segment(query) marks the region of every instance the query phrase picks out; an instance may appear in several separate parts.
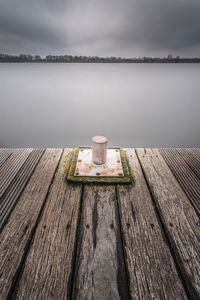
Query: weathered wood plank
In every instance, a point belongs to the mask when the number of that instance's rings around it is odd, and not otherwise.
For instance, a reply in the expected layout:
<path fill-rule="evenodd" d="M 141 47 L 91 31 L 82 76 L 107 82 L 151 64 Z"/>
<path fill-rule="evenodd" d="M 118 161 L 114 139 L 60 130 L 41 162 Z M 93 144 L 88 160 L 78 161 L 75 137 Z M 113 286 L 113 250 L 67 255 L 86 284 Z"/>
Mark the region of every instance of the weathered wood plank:
<path fill-rule="evenodd" d="M 83 205 L 81 223 L 79 230 L 77 259 L 76 262 L 76 271 L 75 275 L 76 281 L 74 288 L 74 299 L 93 299 L 98 300 L 115 299 L 129 299 L 128 290 L 122 252 L 120 232 L 116 208 L 116 192 L 114 186 L 106 185 L 102 186 L 94 185 L 88 185 L 90 186 L 85 186 L 83 196 Z"/>
<path fill-rule="evenodd" d="M 17 202 L 18 199 L 21 193 L 26 185 L 39 161 L 44 151 L 43 149 L 36 149 L 38 150 L 33 150 L 28 157 L 15 177 L 10 184 L 8 189 L 5 192 L 1 198 L 0 205 L 0 232 L 1 232 L 9 216 Z"/>
<path fill-rule="evenodd" d="M 191 201 L 191 202 L 197 211 L 200 216 L 200 180 L 187 163 L 180 155 L 176 150 L 177 149 L 159 149 L 160 152 L 166 161 L 169 167 L 179 183 Z"/>
<path fill-rule="evenodd" d="M 54 179 L 47 201 L 44 211 L 37 228 L 34 239 L 27 257 L 26 263 L 15 293 L 15 299 L 60 299 L 70 299 L 71 278 L 73 265 L 72 265 L 74 257 L 73 256 L 75 246 L 77 225 L 79 213 L 82 187 L 79 185 L 74 186 L 74 185 L 66 183 L 66 174 L 64 174 L 64 166 L 68 161 L 70 157 L 66 155 L 70 150 L 66 150 L 63 155 Z"/>
<path fill-rule="evenodd" d="M 0 235 L 0 299 L 7 299 L 11 292 L 20 271 L 33 235 L 42 210 L 57 166 L 59 161 L 62 150 L 58 149 L 47 149 L 40 161 L 29 182 L 21 196 L 12 214 L 12 217 L 6 225 Z"/>
<path fill-rule="evenodd" d="M 190 148 L 189 151 L 190 149 L 190 153 L 195 159 L 196 160 L 198 161 L 198 165 L 199 167 L 200 159 L 200 148 Z M 186 150 L 188 150 L 187 148 Z"/>
<path fill-rule="evenodd" d="M 165 162 L 158 150 L 149 150 L 138 149 L 137 153 L 141 163 L 144 174 L 148 183 L 163 225 L 177 264 L 182 275 L 183 280 L 191 299 L 199 299 L 200 295 L 200 241 L 199 218 L 186 195 L 183 191 Z"/>
<path fill-rule="evenodd" d="M 1 148 L 0 151 L 0 167 L 4 164 L 7 159 L 11 156 L 12 152 L 12 150 L 8 148 Z"/>
<path fill-rule="evenodd" d="M 187 149 L 180 148 L 176 149 L 180 154 L 188 165 L 197 176 L 200 180 L 200 152 L 197 158 L 195 154 L 194 155 L 192 148 L 191 149 Z"/>
<path fill-rule="evenodd" d="M 12 181 L 17 174 L 20 169 L 30 154 L 33 150 L 34 149 L 18 149 L 11 154 L 11 155 L 1 167 L 0 170 L 0 200 L 1 202 L 1 198 L 6 190 L 9 186 Z"/>
<path fill-rule="evenodd" d="M 170 250 L 164 237 L 157 218 L 149 191 L 142 173 L 142 171 L 134 150 L 126 150 L 129 158 L 129 162 L 134 171 L 135 181 L 134 185 L 125 186 L 123 185 L 117 187 L 120 216 L 121 225 L 128 270 L 129 272 L 130 290 L 132 299 L 185 299 L 187 298 L 181 281 L 177 272 Z"/>
<path fill-rule="evenodd" d="M 190 150 L 193 154 L 198 160 L 199 162 L 200 160 L 200 148 L 189 148 Z"/>

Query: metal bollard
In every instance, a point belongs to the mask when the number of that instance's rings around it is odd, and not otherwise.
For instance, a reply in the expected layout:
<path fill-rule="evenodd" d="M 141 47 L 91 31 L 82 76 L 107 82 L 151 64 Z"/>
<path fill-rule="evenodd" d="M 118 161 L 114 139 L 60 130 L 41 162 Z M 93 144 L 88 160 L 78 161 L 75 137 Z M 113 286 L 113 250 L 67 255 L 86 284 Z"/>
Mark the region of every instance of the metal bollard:
<path fill-rule="evenodd" d="M 97 165 L 101 165 L 106 163 L 107 144 L 107 138 L 103 136 L 96 136 L 92 138 L 92 162 Z"/>

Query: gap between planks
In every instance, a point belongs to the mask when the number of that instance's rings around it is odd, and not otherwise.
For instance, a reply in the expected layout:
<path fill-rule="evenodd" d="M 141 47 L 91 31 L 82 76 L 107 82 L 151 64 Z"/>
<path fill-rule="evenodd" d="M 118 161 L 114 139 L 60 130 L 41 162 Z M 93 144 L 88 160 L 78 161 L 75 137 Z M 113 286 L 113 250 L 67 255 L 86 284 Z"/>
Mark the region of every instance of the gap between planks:
<path fill-rule="evenodd" d="M 114 185 L 90 185 L 84 185 L 83 200 L 83 204 L 78 239 L 77 254 L 75 272 L 75 279 L 73 291 L 73 299 L 93 299 L 98 300 L 105 299 L 129 299 L 129 294 L 121 240 L 121 236 L 117 209 L 116 194 L 116 190 Z"/>
<path fill-rule="evenodd" d="M 63 166 L 69 162 L 68 149 L 63 154 L 52 184 L 43 213 L 38 224 L 37 229 L 22 272 L 17 284 L 15 291 L 15 299 L 70 299 L 72 282 L 71 281 L 73 274 L 74 252 L 76 241 L 76 236 L 80 207 L 80 203 L 82 191 L 82 186 L 80 185 L 67 184 Z"/>
<path fill-rule="evenodd" d="M 183 191 L 167 165 L 165 161 L 157 149 L 137 149 L 137 154 L 146 179 L 152 195 L 164 229 L 168 240 L 177 266 L 180 272 L 188 294 L 190 299 L 199 299 L 200 295 L 200 243 L 199 218 L 186 195 Z"/>
<path fill-rule="evenodd" d="M 28 157 L 16 175 L 11 182 L 7 189 L 4 193 L 0 200 L 0 232 L 1 232 L 7 221 L 12 211 L 16 204 L 19 197 L 26 185 L 43 154 L 45 150 L 41 149 L 37 149 L 39 150 L 33 150 Z"/>
<path fill-rule="evenodd" d="M 130 165 L 134 172 L 135 180 L 135 185 L 121 185 L 117 186 L 117 190 L 121 225 L 122 229 L 122 233 L 123 243 L 126 255 L 126 261 L 129 277 L 129 282 L 132 299 L 187 299 L 184 288 L 177 272 L 168 244 L 162 231 L 161 225 L 157 218 L 149 191 L 148 186 L 147 186 L 137 157 L 134 150 L 126 149 L 128 156 Z"/>
<path fill-rule="evenodd" d="M 39 216 L 36 221 L 34 229 L 31 233 L 27 234 L 28 228 L 22 227 L 19 232 L 24 228 L 26 241 L 33 237 L 34 230 L 37 228 L 29 252 L 30 240 L 26 249 L 20 246 L 19 250 L 22 254 L 26 252 L 26 255 L 21 262 L 19 255 L 17 264 L 15 258 L 11 257 L 10 268 L 14 267 L 16 274 L 12 276 L 14 283 L 9 288 L 7 282 L 7 287 L 10 291 L 9 296 L 16 291 L 19 299 L 34 298 L 40 285 L 36 277 L 34 283 L 35 291 L 31 294 L 27 291 L 22 291 L 26 281 L 26 275 L 33 274 L 32 267 L 39 273 L 34 273 L 32 278 L 37 275 L 44 283 L 43 299 L 55 298 L 58 295 L 70 296 L 72 287 L 74 290 L 74 298 L 82 299 L 82 293 L 87 293 L 86 289 L 82 282 L 84 261 L 88 259 L 92 267 L 91 274 L 87 273 L 86 282 L 90 285 L 91 281 L 95 279 L 90 295 L 96 295 L 98 300 L 107 291 L 116 298 L 121 297 L 123 289 L 125 293 L 128 293 L 128 287 L 120 287 L 118 280 L 119 257 L 116 257 L 117 253 L 117 240 L 122 238 L 118 234 L 123 232 L 123 241 L 126 267 L 129 272 L 129 288 L 134 299 L 140 299 L 142 294 L 147 299 L 153 299 L 155 294 L 160 299 L 168 299 L 166 293 L 175 290 L 176 299 L 185 299 L 185 294 L 179 278 L 176 272 L 171 255 L 163 237 L 162 232 L 152 207 L 151 200 L 145 181 L 140 178 L 142 174 L 136 158 L 136 161 L 132 164 L 137 167 L 137 183 L 140 183 L 134 187 L 121 186 L 117 188 L 117 200 L 119 204 L 119 209 L 118 213 L 115 206 L 112 202 L 112 195 L 116 199 L 116 194 L 114 195 L 112 190 L 106 193 L 111 196 L 104 196 L 100 187 L 96 187 L 96 191 L 90 186 L 84 187 L 82 210 L 80 204 L 75 213 L 81 212 L 81 220 L 78 235 L 78 241 L 76 229 L 78 222 L 78 215 L 75 217 L 73 230 L 70 223 L 65 223 L 69 219 L 63 220 L 63 216 L 60 210 L 64 202 L 56 203 L 55 200 L 57 195 L 62 199 L 67 195 L 63 194 L 63 181 L 61 181 L 55 176 L 48 194 L 47 203 L 41 209 Z M 44 267 L 40 271 L 38 259 L 40 260 L 38 246 L 41 252 L 47 253 L 47 256 L 42 256 L 46 262 L 50 262 L 49 249 L 54 253 L 59 253 L 60 247 L 64 256 L 69 249 L 69 254 L 67 266 L 63 266 L 59 260 L 58 268 L 49 265 L 49 274 L 50 278 L 46 280 Z M 113 250 L 115 254 L 109 261 L 105 258 L 99 260 L 96 254 L 91 255 L 91 250 L 87 251 L 90 245 L 90 240 L 100 252 L 100 257 L 109 250 L 109 245 L 113 245 Z M 158 250 L 156 252 L 165 263 L 166 270 L 171 270 L 172 274 L 167 271 L 160 270 L 160 261 L 154 255 L 154 248 L 153 241 L 157 237 L 161 244 L 163 252 Z M 111 287 L 105 284 L 105 275 L 102 271 L 103 264 L 108 261 L 111 267 L 108 274 L 106 274 L 111 281 Z M 61 247 L 62 243 L 54 243 L 57 239 L 65 243 L 71 239 L 72 243 L 71 248 L 69 244 L 67 250 Z M 108 218 L 105 226 L 102 212 L 108 213 L 112 212 L 113 223 Z M 97 237 L 102 235 L 105 242 L 108 238 L 108 245 L 102 249 Z M 134 231 L 139 225 L 143 226 L 144 232 L 138 235 Z M 57 233 L 60 233 L 59 228 L 61 228 L 61 238 L 54 233 L 54 225 L 57 229 Z M 73 256 L 77 253 L 76 267 L 74 271 L 74 265 Z M 45 250 L 46 243 L 39 244 L 40 238 L 48 242 Z M 99 204 L 95 199 L 95 192 L 101 200 Z M 91 227 L 87 225 L 88 218 L 91 219 Z M 77 282 L 72 286 L 72 279 L 77 279 Z M 98 282 L 102 278 L 102 285 L 98 287 Z M 117 221 L 119 211 L 121 224 Z M 50 220 L 48 218 L 49 213 L 54 218 Z M 140 209 L 143 209 L 144 214 L 139 214 Z M 50 237 L 52 232 L 54 237 L 53 242 Z M 55 218 L 56 215 L 61 217 L 62 220 Z M 161 283 L 158 286 L 157 275 Z M 91 211 L 92 216 L 88 216 L 88 211 Z M 4 273 L 2 278 L 9 278 Z M 81 191 L 77 198 L 81 199 Z M 137 191 L 141 195 L 137 199 Z M 79 242 L 77 249 L 76 247 L 76 240 Z M 127 203 L 131 206 L 126 210 Z M 46 226 L 46 221 L 49 225 L 45 228 L 41 226 Z M 133 245 L 139 245 L 137 250 Z M 30 276 L 28 282 L 32 285 Z M 130 260 L 134 263 L 131 268 Z M 52 285 L 47 286 L 48 280 Z M 70 189 L 65 192 L 71 194 Z M 98 222 L 94 221 L 98 215 Z M 123 261 L 122 262 L 122 270 L 124 270 Z M 44 236 L 49 233 L 49 238 Z M 145 207 L 139 207 L 145 203 Z M 122 227 L 120 233 L 119 224 Z M 66 238 L 62 233 L 66 232 Z M 137 269 L 141 264 L 141 270 Z M 142 203 L 138 202 L 141 197 Z M 58 283 L 59 277 L 62 282 Z M 70 214 L 65 206 L 66 212 Z M 94 267 L 100 264 L 99 268 Z M 121 272 L 126 276 L 125 271 Z M 54 261 L 59 258 L 54 257 Z M 56 281 L 53 280 L 55 274 Z M 112 299 L 109 295 L 107 299 Z M 93 199 L 91 204 L 89 200 Z M 13 212 L 15 213 L 17 205 Z M 0 240 L 0 249 L 2 245 Z M 56 173 L 60 172 L 59 168 Z M 146 245 L 145 250 L 142 248 Z M 153 275 L 149 276 L 148 272 Z M 81 246 L 85 244 L 85 248 Z M 66 227 L 64 230 L 64 223 Z"/>
<path fill-rule="evenodd" d="M 175 149 L 159 149 L 159 151 L 165 160 L 175 177 L 186 194 L 190 200 L 192 204 L 196 210 L 199 216 L 200 216 L 200 179 L 197 175 L 193 168 L 194 166 L 191 169 L 191 161 L 189 164 L 188 157 L 184 159 L 179 152 Z M 200 154 L 199 152 L 199 156 L 200 158 Z"/>
<path fill-rule="evenodd" d="M 1 272 L 0 289 L 0 295 L 3 300 L 11 296 L 15 285 L 26 257 L 29 247 L 43 208 L 44 208 L 46 198 L 58 164 L 62 151 L 59 149 L 47 149 L 41 159 L 28 184 L 22 194 L 12 213 L 12 216 L 4 228 L 0 235 L 0 268 Z"/>
<path fill-rule="evenodd" d="M 11 155 L 4 163 L 0 168 L 0 200 L 1 198 L 12 181 L 15 177 L 26 160 L 33 150 L 28 148 L 26 149 L 16 149 Z"/>

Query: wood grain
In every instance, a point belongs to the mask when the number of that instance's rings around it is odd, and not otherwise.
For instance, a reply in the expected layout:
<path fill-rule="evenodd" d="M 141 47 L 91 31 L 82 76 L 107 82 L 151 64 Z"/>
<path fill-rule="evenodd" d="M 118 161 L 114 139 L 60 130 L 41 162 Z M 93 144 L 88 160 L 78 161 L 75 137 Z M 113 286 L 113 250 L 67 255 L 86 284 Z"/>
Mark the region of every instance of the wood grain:
<path fill-rule="evenodd" d="M 173 253 L 175 259 L 180 271 L 186 288 L 188 293 L 192 299 L 199 299 L 200 295 L 200 241 L 199 218 L 186 195 L 181 188 L 164 160 L 158 150 L 145 149 L 138 149 L 137 152 L 144 173 L 150 189 L 156 206 L 158 211 Z"/>
<path fill-rule="evenodd" d="M 97 300 L 108 299 L 129 299 L 123 259 L 122 255 L 121 240 L 117 215 L 116 208 L 116 196 L 115 187 L 111 185 L 89 185 L 84 187 L 82 216 L 79 236 L 78 241 L 78 250 L 76 264 L 76 273 L 75 275 L 76 281 L 74 289 L 74 299 L 93 299 Z"/>
<path fill-rule="evenodd" d="M 15 292 L 15 299 L 66 299 L 70 299 L 71 291 L 71 280 L 73 265 L 77 226 L 80 206 L 81 194 L 82 189 L 80 185 L 67 184 L 63 166 L 68 162 L 69 158 L 67 154 L 70 150 L 66 150 L 63 155 L 54 179 L 43 214 L 37 228 L 33 242 L 29 252 L 23 272 L 18 284 L 17 290 Z"/>
<path fill-rule="evenodd" d="M 0 203 L 0 232 L 2 231 L 3 227 L 6 223 L 10 214 L 15 206 L 20 195 L 27 183 L 31 176 L 41 157 L 44 152 L 44 150 L 40 149 L 34 149 L 30 154 L 22 166 L 17 174 L 11 182 L 8 189 L 6 190 L 1 198 Z"/>
<path fill-rule="evenodd" d="M 176 149 L 159 149 L 160 152 L 166 161 L 169 167 L 179 183 L 187 195 L 193 205 L 200 216 L 200 180 L 193 170 L 189 165 L 190 162 L 191 165 L 191 161 L 187 163 L 185 160 Z"/>
<path fill-rule="evenodd" d="M 135 181 L 134 185 L 101 185 L 87 184 L 83 187 L 79 185 L 65 183 L 65 171 L 69 161 L 68 150 L 56 149 L 47 149 L 41 157 L 42 150 L 26 149 L 0 149 L 0 219 L 5 221 L 0 236 L 0 299 L 49 299 L 137 299 L 200 299 L 200 223 L 196 207 L 192 205 L 192 194 L 199 202 L 199 177 L 200 149 L 171 149 L 170 160 L 174 168 L 173 175 L 158 149 L 138 149 L 136 154 L 133 148 L 128 150 L 130 164 L 134 169 Z"/>
<path fill-rule="evenodd" d="M 1 198 L 6 190 L 9 186 L 12 181 L 15 177 L 22 166 L 32 151 L 34 149 L 28 149 L 30 148 L 26 149 L 18 149 L 11 154 L 11 155 L 6 161 L 0 168 L 0 200 L 1 202 Z"/>
<path fill-rule="evenodd" d="M 12 149 L 8 148 L 1 148 L 0 151 L 0 169 L 1 167 L 5 162 L 11 155 L 13 151 Z"/>
<path fill-rule="evenodd" d="M 62 152 L 60 149 L 47 149 L 32 176 L 27 186 L 21 196 L 12 214 L 12 217 L 6 225 L 0 235 L 0 299 L 6 299 L 10 294 L 20 271 L 33 235 L 40 215 L 46 199 L 47 194 Z"/>
<path fill-rule="evenodd" d="M 196 157 L 199 162 L 200 160 L 200 148 L 189 148 L 192 154 Z M 187 151 L 187 148 L 186 149 Z"/>
<path fill-rule="evenodd" d="M 175 150 L 179 151 L 178 152 L 182 157 L 191 169 L 197 176 L 200 180 L 200 152 L 198 156 L 193 153 L 193 149 L 191 148 L 189 149 L 179 148 Z"/>
<path fill-rule="evenodd" d="M 185 299 L 187 298 L 181 281 L 178 274 L 168 246 L 159 224 L 153 205 L 151 197 L 134 150 L 127 150 L 130 165 L 134 172 L 135 185 L 122 185 L 117 187 L 121 226 L 122 226 L 122 236 L 123 236 L 127 267 L 129 272 L 129 282 L 132 299 Z"/>

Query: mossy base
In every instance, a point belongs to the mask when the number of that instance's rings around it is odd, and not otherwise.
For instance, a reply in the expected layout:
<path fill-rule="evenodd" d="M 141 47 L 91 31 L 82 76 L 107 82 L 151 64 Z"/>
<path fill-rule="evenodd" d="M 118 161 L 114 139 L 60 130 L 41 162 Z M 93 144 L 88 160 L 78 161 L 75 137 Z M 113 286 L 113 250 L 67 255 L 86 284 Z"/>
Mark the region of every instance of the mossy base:
<path fill-rule="evenodd" d="M 69 164 L 66 169 L 67 177 L 67 181 L 71 182 L 86 183 L 102 183 L 113 184 L 113 183 L 124 184 L 126 183 L 129 184 L 133 182 L 134 175 L 133 177 L 133 171 L 130 167 L 127 155 L 125 151 L 126 150 L 119 149 L 120 151 L 121 159 L 123 168 L 124 176 L 122 177 L 110 177 L 86 176 L 74 176 L 77 161 L 79 150 L 81 148 L 77 148 L 73 150 L 72 149 L 71 157 L 69 161 Z"/>

